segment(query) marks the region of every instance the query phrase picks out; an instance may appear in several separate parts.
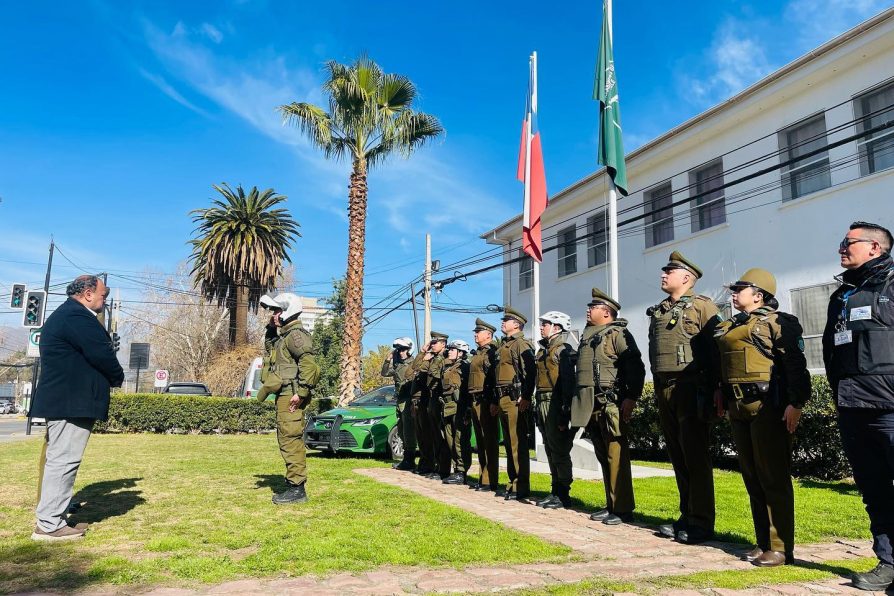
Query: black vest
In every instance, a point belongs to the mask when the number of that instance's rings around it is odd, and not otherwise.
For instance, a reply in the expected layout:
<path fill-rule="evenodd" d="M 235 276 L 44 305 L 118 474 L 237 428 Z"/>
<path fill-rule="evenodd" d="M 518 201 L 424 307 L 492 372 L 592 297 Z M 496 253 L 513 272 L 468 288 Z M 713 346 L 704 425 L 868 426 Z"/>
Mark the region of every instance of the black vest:
<path fill-rule="evenodd" d="M 833 332 L 849 331 L 851 335 L 851 342 L 834 345 L 832 362 L 834 371 L 829 371 L 837 377 L 860 375 L 894 375 L 894 304 L 889 287 L 894 281 L 894 270 L 886 278 L 876 283 L 859 288 L 845 299 L 849 291 L 842 288 L 833 299 L 833 303 L 840 313 L 844 308 L 844 317 L 840 316 Z"/>

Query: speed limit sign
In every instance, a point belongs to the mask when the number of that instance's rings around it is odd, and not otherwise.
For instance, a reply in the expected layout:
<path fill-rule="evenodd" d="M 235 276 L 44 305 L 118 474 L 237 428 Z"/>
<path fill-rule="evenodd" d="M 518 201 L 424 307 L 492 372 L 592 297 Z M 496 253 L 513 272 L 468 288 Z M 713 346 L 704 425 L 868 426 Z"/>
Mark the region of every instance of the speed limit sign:
<path fill-rule="evenodd" d="M 155 370 L 155 376 L 154 387 L 159 388 L 163 388 L 167 386 L 169 381 L 169 374 L 167 370 Z"/>

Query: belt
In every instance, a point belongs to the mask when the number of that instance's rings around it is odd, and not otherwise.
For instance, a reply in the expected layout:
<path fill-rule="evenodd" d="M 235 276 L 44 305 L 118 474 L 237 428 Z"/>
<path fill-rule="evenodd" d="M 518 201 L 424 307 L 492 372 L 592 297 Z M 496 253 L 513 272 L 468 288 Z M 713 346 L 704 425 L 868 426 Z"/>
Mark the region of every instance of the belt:
<path fill-rule="evenodd" d="M 724 386 L 726 390 L 725 392 L 729 397 L 730 393 L 734 399 L 755 401 L 762 398 L 769 393 L 769 382 L 751 382 L 749 383 L 725 383 Z"/>
<path fill-rule="evenodd" d="M 502 397 L 507 396 L 511 397 L 513 386 L 509 385 L 505 385 L 503 386 L 499 386 L 495 387 L 495 393 L 498 397 Z"/>

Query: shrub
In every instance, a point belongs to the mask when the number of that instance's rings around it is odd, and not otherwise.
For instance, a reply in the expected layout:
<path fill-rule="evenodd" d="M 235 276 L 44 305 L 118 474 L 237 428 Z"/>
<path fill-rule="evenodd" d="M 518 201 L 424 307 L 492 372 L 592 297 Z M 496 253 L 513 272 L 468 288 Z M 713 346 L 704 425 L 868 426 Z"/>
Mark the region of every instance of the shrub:
<path fill-rule="evenodd" d="M 799 426 L 794 438 L 792 471 L 794 476 L 831 480 L 847 478 L 852 472 L 844 454 L 837 425 L 836 409 L 827 380 L 824 376 L 813 376 L 812 381 L 812 397 L 803 410 Z M 667 458 L 659 421 L 657 404 L 652 383 L 647 383 L 632 420 L 630 445 L 635 457 L 652 460 Z M 721 420 L 712 427 L 712 455 L 717 466 L 737 469 L 736 451 L 728 420 Z"/>

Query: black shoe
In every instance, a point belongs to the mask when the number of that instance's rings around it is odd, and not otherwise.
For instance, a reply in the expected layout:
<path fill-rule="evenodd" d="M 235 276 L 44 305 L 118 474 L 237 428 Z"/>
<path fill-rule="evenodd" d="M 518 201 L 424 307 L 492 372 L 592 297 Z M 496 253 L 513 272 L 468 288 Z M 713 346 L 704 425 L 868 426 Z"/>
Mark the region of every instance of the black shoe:
<path fill-rule="evenodd" d="M 602 523 L 606 525 L 619 525 L 623 523 L 630 523 L 633 519 L 632 513 L 628 513 L 624 514 L 610 514 L 603 519 Z"/>
<path fill-rule="evenodd" d="M 536 504 L 538 507 L 542 507 L 547 503 L 551 502 L 553 500 L 559 498 L 554 494 L 552 493 L 537 501 Z"/>
<path fill-rule="evenodd" d="M 432 472 L 426 475 L 425 474 L 425 478 L 433 480 L 440 480 L 442 479 L 441 475 L 437 472 Z"/>
<path fill-rule="evenodd" d="M 676 540 L 681 543 L 692 545 L 702 543 L 713 539 L 714 534 L 697 526 L 693 526 L 685 530 L 680 530 L 676 536 Z"/>
<path fill-rule="evenodd" d="M 510 501 L 511 500 L 517 500 L 518 496 L 516 495 L 518 494 L 513 491 L 506 491 L 504 498 L 504 500 Z"/>
<path fill-rule="evenodd" d="M 402 461 L 393 465 L 392 468 L 396 470 L 403 471 L 415 471 L 415 465 L 410 461 Z"/>
<path fill-rule="evenodd" d="M 477 492 L 496 492 L 499 488 L 488 485 L 479 484 L 474 490 Z"/>
<path fill-rule="evenodd" d="M 588 518 L 592 521 L 602 521 L 612 514 L 606 509 L 601 509 L 591 514 Z"/>
<path fill-rule="evenodd" d="M 495 496 L 499 498 L 505 498 L 509 492 L 509 491 L 506 490 L 498 487 L 495 491 Z"/>
<path fill-rule="evenodd" d="M 539 506 L 545 509 L 561 509 L 565 508 L 565 504 L 561 498 L 557 496 L 553 495 L 553 499 Z"/>
<path fill-rule="evenodd" d="M 463 473 L 458 472 L 453 474 L 442 480 L 442 483 L 450 485 L 461 485 L 465 484 L 465 477 Z"/>
<path fill-rule="evenodd" d="M 861 590 L 882 591 L 887 589 L 894 581 L 894 565 L 881 562 L 875 568 L 868 572 L 854 574 L 852 577 L 853 585 Z"/>
<path fill-rule="evenodd" d="M 432 469 L 424 467 L 418 467 L 412 472 L 415 474 L 422 476 L 426 476 L 432 473 L 433 471 Z"/>
<path fill-rule="evenodd" d="M 675 539 L 680 531 L 687 529 L 687 525 L 683 518 L 681 517 L 671 524 L 663 524 L 658 527 L 658 533 L 663 536 L 673 539 Z"/>
<path fill-rule="evenodd" d="M 302 503 L 307 502 L 308 498 L 306 494 L 304 484 L 296 486 L 290 486 L 283 492 L 275 494 L 272 498 L 272 502 L 279 505 L 286 504 Z"/>

